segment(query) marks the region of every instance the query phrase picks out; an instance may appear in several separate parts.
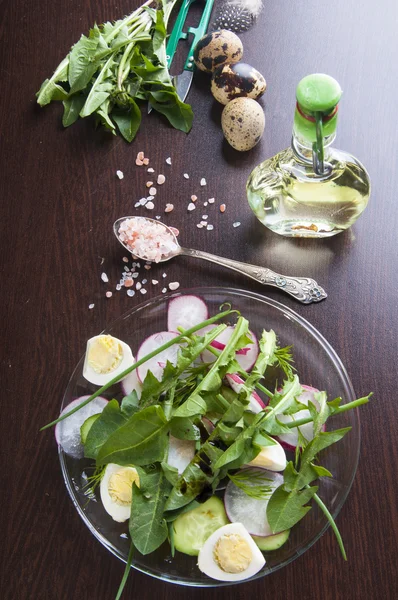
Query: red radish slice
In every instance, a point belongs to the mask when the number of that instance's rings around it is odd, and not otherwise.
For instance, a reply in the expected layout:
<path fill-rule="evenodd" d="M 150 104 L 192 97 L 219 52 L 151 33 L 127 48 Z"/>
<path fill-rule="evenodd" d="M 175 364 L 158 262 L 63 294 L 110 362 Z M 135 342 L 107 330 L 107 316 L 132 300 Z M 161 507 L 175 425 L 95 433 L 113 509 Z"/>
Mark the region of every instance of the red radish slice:
<path fill-rule="evenodd" d="M 65 453 L 77 459 L 84 457 L 84 448 L 81 442 L 80 429 L 81 425 L 85 422 L 87 418 L 95 414 L 101 413 L 108 402 L 105 398 L 99 396 L 82 408 L 64 420 L 57 423 L 55 429 L 55 435 L 58 445 L 61 446 Z M 80 404 L 90 396 L 86 395 L 74 400 L 64 408 L 60 414 L 62 416 Z"/>
<path fill-rule="evenodd" d="M 151 359 L 147 361 L 137 368 L 137 373 L 139 381 L 142 383 L 144 380 L 149 369 L 155 377 L 160 381 L 162 378 L 164 368 L 162 364 L 166 365 L 167 361 L 168 361 L 175 365 L 177 361 L 177 356 L 179 349 L 179 344 L 175 344 L 166 350 L 158 354 Z M 144 340 L 137 353 L 137 362 L 156 349 L 178 336 L 179 334 L 175 332 L 167 331 L 154 334 Z"/>
<path fill-rule="evenodd" d="M 253 332 L 249 331 L 248 334 L 253 343 L 248 345 L 248 347 L 236 352 L 236 359 L 243 370 L 248 371 L 252 368 L 259 354 L 259 349 L 257 339 Z M 234 327 L 229 326 L 220 334 L 212 344 L 216 349 L 224 349 L 234 330 Z M 217 359 L 209 350 L 205 350 L 201 356 L 203 362 L 209 363 L 213 362 Z M 201 334 L 214 328 L 214 326 L 210 326 L 202 329 Z"/>
<path fill-rule="evenodd" d="M 139 400 L 140 399 L 142 390 L 142 385 L 138 377 L 137 370 L 136 368 L 124 378 L 121 382 L 122 391 L 125 396 L 129 395 L 132 391 L 136 391 Z"/>
<path fill-rule="evenodd" d="M 188 329 L 204 321 L 208 318 L 208 308 L 202 299 L 193 295 L 184 295 L 173 299 L 169 302 L 168 311 L 168 330 L 173 332 L 178 330 L 178 328 Z"/>
<path fill-rule="evenodd" d="M 238 487 L 231 480 L 227 485 L 224 497 L 225 508 L 228 518 L 232 522 L 239 522 L 243 524 L 251 535 L 266 537 L 274 534 L 271 529 L 267 519 L 266 512 L 269 499 L 274 490 L 280 486 L 284 480 L 282 475 L 271 471 L 259 468 L 251 468 L 249 469 L 242 469 L 238 474 L 247 474 L 248 476 L 252 473 L 263 476 L 262 485 L 271 487 L 271 492 L 263 499 L 256 499 L 251 497 Z M 253 483 L 257 487 L 260 483 L 257 478 Z M 249 480 L 245 480 L 245 485 L 250 485 Z"/>
<path fill-rule="evenodd" d="M 251 395 L 248 410 L 256 414 L 265 408 L 266 405 L 257 393 L 258 392 L 253 391 Z M 236 374 L 227 374 L 226 378 L 230 386 L 236 393 L 240 392 L 245 381 Z"/>
<path fill-rule="evenodd" d="M 278 440 L 285 449 L 294 452 L 298 444 L 298 428 L 292 428 L 291 432 L 278 436 Z M 303 385 L 301 386 L 305 391 L 296 399 L 301 403 L 307 405 L 310 400 L 319 410 L 319 404 L 314 398 L 315 393 L 319 392 L 319 390 L 310 386 Z M 289 423 L 295 420 L 311 417 L 310 410 L 304 409 L 294 414 L 294 418 L 289 415 L 278 415 L 277 419 L 283 423 Z M 303 425 L 299 428 L 304 437 L 310 442 L 313 438 L 313 424 L 311 421 L 310 423 Z"/>

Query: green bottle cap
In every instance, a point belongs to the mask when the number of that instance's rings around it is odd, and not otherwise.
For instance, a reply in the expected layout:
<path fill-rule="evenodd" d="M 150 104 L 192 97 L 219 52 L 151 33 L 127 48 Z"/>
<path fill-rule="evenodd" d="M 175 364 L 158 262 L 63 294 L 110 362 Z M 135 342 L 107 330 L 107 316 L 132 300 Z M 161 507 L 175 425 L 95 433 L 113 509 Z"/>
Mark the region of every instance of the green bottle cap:
<path fill-rule="evenodd" d="M 312 114 L 318 112 L 328 114 L 333 111 L 341 98 L 342 92 L 340 85 L 334 78 L 325 74 L 313 74 L 305 77 L 300 81 L 297 87 L 296 94 L 297 101 L 302 111 L 307 114 Z"/>

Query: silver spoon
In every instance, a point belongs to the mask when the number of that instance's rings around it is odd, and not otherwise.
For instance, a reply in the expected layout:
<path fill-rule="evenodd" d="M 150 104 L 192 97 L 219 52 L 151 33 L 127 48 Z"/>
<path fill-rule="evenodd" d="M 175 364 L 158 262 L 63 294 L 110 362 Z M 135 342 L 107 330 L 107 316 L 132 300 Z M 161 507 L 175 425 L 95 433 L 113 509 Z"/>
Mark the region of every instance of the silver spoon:
<path fill-rule="evenodd" d="M 119 229 L 121 224 L 127 219 L 140 219 L 148 221 L 164 227 L 167 232 L 171 235 L 176 246 L 176 250 L 163 258 L 158 262 L 165 262 L 176 256 L 181 255 L 189 256 L 206 260 L 231 269 L 249 277 L 265 285 L 269 285 L 280 289 L 291 295 L 297 300 L 305 304 L 309 304 L 314 302 L 318 302 L 326 298 L 327 294 L 322 287 L 318 285 L 314 279 L 307 277 L 292 277 L 275 273 L 269 268 L 257 266 L 221 257 L 202 251 L 184 248 L 180 246 L 174 233 L 168 226 L 161 222 L 150 218 L 142 217 L 134 217 L 128 216 L 117 219 L 113 226 L 114 234 L 118 240 L 126 250 L 138 259 L 145 260 L 145 258 L 133 253 L 130 247 L 121 240 L 119 236 Z"/>

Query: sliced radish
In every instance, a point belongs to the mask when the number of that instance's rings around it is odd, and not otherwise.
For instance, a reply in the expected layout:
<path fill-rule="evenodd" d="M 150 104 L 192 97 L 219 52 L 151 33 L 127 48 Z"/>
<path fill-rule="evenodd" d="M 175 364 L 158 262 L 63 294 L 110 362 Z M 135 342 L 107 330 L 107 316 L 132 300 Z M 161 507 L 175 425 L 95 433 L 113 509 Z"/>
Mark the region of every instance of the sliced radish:
<path fill-rule="evenodd" d="M 124 378 L 121 382 L 122 391 L 127 397 L 132 391 L 136 391 L 139 400 L 140 399 L 142 390 L 142 385 L 138 377 L 137 370 L 136 368 Z"/>
<path fill-rule="evenodd" d="M 196 446 L 195 441 L 178 439 L 170 435 L 169 440 L 169 448 L 167 462 L 169 465 L 177 469 L 179 474 L 182 474 L 185 469 L 194 457 L 195 455 L 195 448 Z"/>
<path fill-rule="evenodd" d="M 249 473 L 255 473 L 257 477 L 252 486 L 259 486 L 258 476 L 261 475 L 263 480 L 260 484 L 271 488 L 270 493 L 263 499 L 255 499 L 248 495 L 231 481 L 227 485 L 224 498 L 225 509 L 228 517 L 231 522 L 239 522 L 244 525 L 251 535 L 260 536 L 268 536 L 278 532 L 273 533 L 267 519 L 266 512 L 269 499 L 275 489 L 282 485 L 283 481 L 283 477 L 281 474 L 259 468 L 252 468 L 248 469 L 242 469 L 238 474 L 247 474 L 248 478 L 245 482 L 246 485 L 250 485 Z"/>
<path fill-rule="evenodd" d="M 264 409 L 266 405 L 257 393 L 258 392 L 253 391 L 251 395 L 248 410 L 256 414 L 260 412 Z M 227 374 L 226 378 L 230 386 L 236 393 L 240 393 L 241 390 L 244 384 L 244 380 L 236 374 Z"/>
<path fill-rule="evenodd" d="M 244 348 L 236 352 L 236 359 L 243 370 L 248 371 L 252 368 L 259 354 L 259 349 L 257 339 L 253 332 L 249 331 L 248 335 L 252 340 L 253 343 L 249 344 L 247 348 Z M 210 344 L 218 350 L 223 350 L 234 331 L 234 327 L 229 326 Z M 201 356 L 203 362 L 209 363 L 213 362 L 217 359 L 209 350 L 205 350 Z M 202 329 L 201 332 L 202 334 L 214 328 L 214 326 L 210 326 Z"/>
<path fill-rule="evenodd" d="M 177 361 L 177 356 L 179 349 L 179 344 L 175 344 L 166 350 L 158 354 L 144 363 L 136 369 L 139 381 L 142 383 L 144 380 L 149 369 L 155 377 L 160 381 L 162 378 L 164 367 L 168 361 L 175 365 Z M 164 331 L 152 335 L 144 340 L 137 353 L 137 362 L 164 344 L 178 336 L 178 333 L 169 331 Z"/>
<path fill-rule="evenodd" d="M 77 459 L 84 457 L 84 448 L 81 442 L 80 428 L 87 418 L 91 416 L 102 412 L 108 401 L 104 398 L 99 396 L 69 417 L 57 423 L 55 429 L 55 435 L 58 445 L 61 446 L 65 453 Z M 64 408 L 60 414 L 62 416 L 80 404 L 85 400 L 89 398 L 89 395 L 85 395 L 74 400 Z"/>
<path fill-rule="evenodd" d="M 312 422 L 305 424 L 298 428 L 292 428 L 291 432 L 279 435 L 277 439 L 286 450 L 295 451 L 298 444 L 298 433 L 297 429 L 299 429 L 303 436 L 310 442 L 313 438 L 313 423 Z M 318 410 L 319 408 L 319 404 L 314 398 L 314 394 L 319 392 L 319 390 L 310 386 L 303 385 L 301 386 L 305 391 L 296 399 L 301 403 L 307 405 L 310 400 L 313 403 Z M 294 414 L 294 416 L 280 414 L 276 418 L 283 423 L 289 423 L 295 420 L 311 417 L 310 410 L 304 409 Z"/>
<path fill-rule="evenodd" d="M 168 330 L 173 332 L 178 330 L 178 328 L 188 329 L 204 321 L 208 318 L 208 308 L 204 301 L 199 297 L 192 295 L 184 295 L 173 299 L 169 302 L 168 311 Z"/>

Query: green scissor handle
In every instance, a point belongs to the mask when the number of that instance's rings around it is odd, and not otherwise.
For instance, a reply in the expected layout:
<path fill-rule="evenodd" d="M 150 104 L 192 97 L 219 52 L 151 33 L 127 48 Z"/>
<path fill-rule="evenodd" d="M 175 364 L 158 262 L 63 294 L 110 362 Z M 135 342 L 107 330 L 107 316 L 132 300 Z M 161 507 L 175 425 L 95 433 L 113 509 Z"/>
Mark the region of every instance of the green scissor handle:
<path fill-rule="evenodd" d="M 182 32 L 190 6 L 197 0 L 183 0 L 183 2 L 179 12 L 174 26 L 166 47 L 167 63 L 168 68 L 169 68 L 173 59 L 178 43 L 182 39 L 187 39 L 189 34 L 193 34 L 194 38 L 189 51 L 187 59 L 184 66 L 184 70 L 194 71 L 193 52 L 195 47 L 199 40 L 206 32 L 210 18 L 214 2 L 214 0 L 206 0 L 205 7 L 199 24 L 197 28 L 190 27 L 187 32 Z"/>

